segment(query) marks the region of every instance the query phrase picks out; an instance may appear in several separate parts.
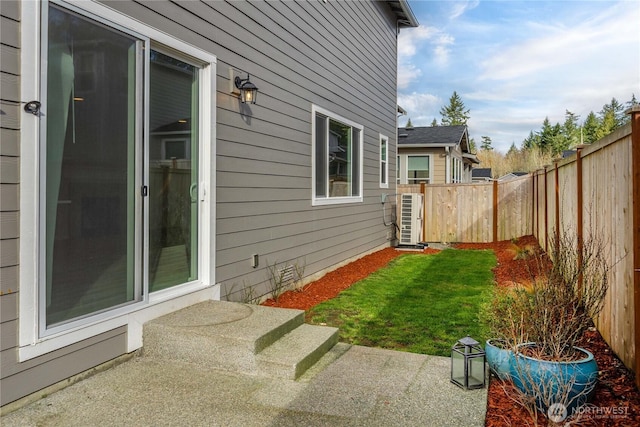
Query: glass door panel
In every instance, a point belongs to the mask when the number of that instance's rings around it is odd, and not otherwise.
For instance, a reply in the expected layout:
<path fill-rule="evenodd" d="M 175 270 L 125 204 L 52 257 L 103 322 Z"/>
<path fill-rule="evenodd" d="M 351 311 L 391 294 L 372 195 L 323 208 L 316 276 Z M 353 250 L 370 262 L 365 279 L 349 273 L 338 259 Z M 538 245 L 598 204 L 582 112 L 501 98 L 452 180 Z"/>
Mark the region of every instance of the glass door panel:
<path fill-rule="evenodd" d="M 149 127 L 150 131 L 149 150 L 149 289 L 152 292 L 198 279 L 198 273 L 198 123 L 198 68 L 183 61 L 152 49 L 150 57 L 149 110 Z"/>
<path fill-rule="evenodd" d="M 136 96 L 141 80 L 138 61 L 142 46 L 136 38 L 55 6 L 48 8 L 48 30 L 46 36 L 46 107 L 43 118 L 47 124 L 44 146 L 42 185 L 45 210 L 43 217 L 46 240 L 42 263 L 46 276 L 45 284 L 46 326 L 54 325 L 121 305 L 139 299 L 140 291 L 136 292 L 135 252 L 136 194 L 135 190 Z"/>

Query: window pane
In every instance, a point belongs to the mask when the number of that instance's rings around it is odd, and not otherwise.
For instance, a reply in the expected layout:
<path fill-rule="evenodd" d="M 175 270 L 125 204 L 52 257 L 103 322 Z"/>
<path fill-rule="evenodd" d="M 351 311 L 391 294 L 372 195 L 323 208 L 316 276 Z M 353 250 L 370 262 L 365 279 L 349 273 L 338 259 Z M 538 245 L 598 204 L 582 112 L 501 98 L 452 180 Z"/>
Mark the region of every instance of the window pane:
<path fill-rule="evenodd" d="M 330 119 L 328 141 L 329 171 L 329 197 L 342 197 L 351 195 L 351 181 L 352 167 L 351 163 L 353 154 L 351 139 L 352 138 L 351 127 Z"/>
<path fill-rule="evenodd" d="M 194 66 L 159 52 L 151 50 L 150 79 L 149 199 L 149 290 L 155 291 L 197 279 L 198 241 L 197 237 L 198 215 L 198 122 L 198 69 Z"/>
<path fill-rule="evenodd" d="M 46 242 L 44 252 L 46 279 L 46 326 L 52 325 L 135 300 L 134 267 L 130 261 L 134 258 L 135 191 L 133 187 L 136 119 L 135 100 L 138 77 L 136 73 L 137 39 L 50 5 L 46 49 L 47 85 L 46 128 L 44 190 Z"/>
<path fill-rule="evenodd" d="M 380 143 L 380 183 L 384 185 L 387 183 L 387 167 L 386 163 L 387 157 L 387 141 L 385 138 L 381 138 Z"/>
<path fill-rule="evenodd" d="M 327 162 L 328 158 L 327 149 L 327 117 L 316 113 L 315 122 L 315 128 L 316 132 L 315 139 L 315 185 L 316 197 L 326 197 L 327 195 L 326 187 L 327 179 Z"/>
<path fill-rule="evenodd" d="M 353 128 L 352 136 L 353 134 L 352 143 L 351 172 L 350 182 L 351 180 L 351 189 L 350 196 L 355 196 L 359 195 L 360 175 L 360 130 L 356 128 Z"/>
<path fill-rule="evenodd" d="M 407 158 L 408 164 L 408 179 L 409 183 L 428 182 L 429 178 L 429 156 L 410 156 Z"/>

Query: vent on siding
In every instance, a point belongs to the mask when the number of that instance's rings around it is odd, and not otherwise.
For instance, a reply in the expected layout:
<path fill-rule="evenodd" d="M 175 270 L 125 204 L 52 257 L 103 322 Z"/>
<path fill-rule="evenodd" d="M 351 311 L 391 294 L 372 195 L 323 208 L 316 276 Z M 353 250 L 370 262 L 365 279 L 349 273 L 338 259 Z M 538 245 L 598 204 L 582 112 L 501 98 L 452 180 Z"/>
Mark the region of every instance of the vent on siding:
<path fill-rule="evenodd" d="M 288 285 L 294 282 L 294 266 L 292 265 L 288 265 L 278 270 L 278 276 L 281 280 L 282 285 Z"/>

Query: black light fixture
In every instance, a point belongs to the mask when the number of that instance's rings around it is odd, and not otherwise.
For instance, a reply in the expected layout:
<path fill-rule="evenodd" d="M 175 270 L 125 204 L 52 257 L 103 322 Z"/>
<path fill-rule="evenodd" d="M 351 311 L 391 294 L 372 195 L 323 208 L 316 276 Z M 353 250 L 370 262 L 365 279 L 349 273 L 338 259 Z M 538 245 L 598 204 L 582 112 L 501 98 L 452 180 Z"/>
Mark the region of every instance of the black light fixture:
<path fill-rule="evenodd" d="M 451 382 L 464 389 L 476 389 L 485 387 L 485 350 L 472 338 L 468 336 L 461 339 L 453 346 L 451 356 Z"/>
<path fill-rule="evenodd" d="M 242 103 L 246 103 L 255 104 L 257 95 L 258 89 L 254 84 L 250 82 L 250 76 L 248 73 L 246 79 L 242 79 L 236 76 L 234 81 L 236 87 L 240 92 L 240 98 Z"/>

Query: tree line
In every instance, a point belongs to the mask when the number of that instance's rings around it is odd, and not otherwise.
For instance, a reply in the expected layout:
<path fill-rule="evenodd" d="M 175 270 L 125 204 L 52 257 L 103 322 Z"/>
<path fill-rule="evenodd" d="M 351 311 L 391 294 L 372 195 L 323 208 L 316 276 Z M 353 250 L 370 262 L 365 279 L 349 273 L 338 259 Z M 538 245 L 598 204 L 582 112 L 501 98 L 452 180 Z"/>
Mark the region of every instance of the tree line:
<path fill-rule="evenodd" d="M 522 142 L 522 148 L 529 149 L 536 147 L 555 156 L 578 145 L 594 143 L 615 130 L 629 123 L 631 117 L 625 112 L 630 108 L 638 104 L 634 93 L 627 103 L 620 103 L 614 96 L 610 103 L 604 105 L 598 113 L 590 112 L 582 124 L 579 123 L 581 117 L 565 109 L 565 119 L 562 124 L 558 123 L 552 125 L 548 117 L 545 118 L 539 131 L 531 131 L 528 137 Z"/>
<path fill-rule="evenodd" d="M 569 150 L 581 144 L 591 144 L 630 122 L 630 116 L 625 112 L 630 108 L 639 104 L 634 93 L 628 102 L 622 103 L 614 97 L 596 113 L 591 111 L 581 124 L 579 116 L 566 109 L 564 122 L 552 124 L 547 115 L 539 131 L 532 131 L 522 142 L 519 149 L 514 142 L 505 155 L 493 152 L 491 136 L 481 136 L 480 151 L 477 150 L 475 140 L 470 138 L 471 151 L 477 154 L 481 162 L 481 167 L 492 167 L 492 176 L 497 177 L 510 172 L 519 171 L 529 172 L 549 163 L 552 159 L 560 156 L 564 151 Z M 435 117 L 430 126 L 440 126 L 467 125 L 471 113 L 455 90 L 447 104 L 440 109 L 441 119 L 439 124 Z M 411 120 L 409 119 L 406 126 L 411 127 Z"/>

